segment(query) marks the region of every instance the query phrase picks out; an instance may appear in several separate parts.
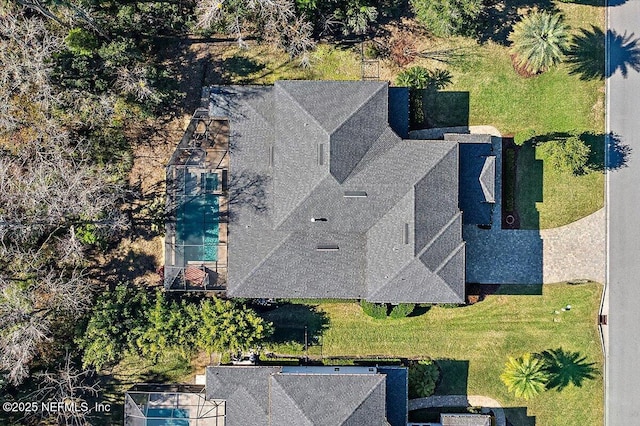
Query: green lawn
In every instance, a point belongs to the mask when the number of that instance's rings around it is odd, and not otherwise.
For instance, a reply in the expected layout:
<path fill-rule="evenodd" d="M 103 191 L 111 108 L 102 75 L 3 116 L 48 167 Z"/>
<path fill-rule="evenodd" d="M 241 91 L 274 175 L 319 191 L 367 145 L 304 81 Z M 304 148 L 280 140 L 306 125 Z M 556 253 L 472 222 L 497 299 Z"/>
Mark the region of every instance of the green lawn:
<path fill-rule="evenodd" d="M 516 206 L 520 217 L 521 229 L 546 229 L 565 225 L 588 215 L 602 208 L 604 204 L 604 173 L 600 171 L 591 171 L 583 175 L 576 176 L 563 172 L 552 166 L 545 158 L 540 149 L 527 144 L 519 150 L 517 164 L 516 197 Z M 604 138 L 600 138 L 591 149 L 602 151 Z"/>
<path fill-rule="evenodd" d="M 491 43 L 481 46 L 465 46 L 465 57 L 459 65 L 449 67 L 454 76 L 452 85 L 446 90 L 469 92 L 469 125 L 493 125 L 503 134 L 514 134 L 522 130 L 533 129 L 539 134 L 573 130 L 590 130 L 602 133 L 604 129 L 604 85 L 602 81 L 583 81 L 577 76 L 569 74 L 566 66 L 560 66 L 535 77 L 525 79 L 514 72 L 507 48 Z"/>
<path fill-rule="evenodd" d="M 276 81 L 285 79 L 326 80 L 359 80 L 361 76 L 361 67 L 359 57 L 353 49 L 335 47 L 325 44 L 320 44 L 310 55 L 311 66 L 307 68 L 300 67 L 298 61 L 291 61 L 287 54 L 264 45 L 252 45 L 248 48 L 244 49 L 234 46 L 225 48 L 217 64 L 224 82 L 237 84 L 272 84 Z"/>
<path fill-rule="evenodd" d="M 321 338 L 322 345 L 311 347 L 310 355 L 368 357 L 376 356 L 393 357 L 430 357 L 439 360 L 445 374 L 437 393 L 467 393 L 493 397 L 510 409 L 510 418 L 514 425 L 527 424 L 525 416 L 535 416 L 537 425 L 581 425 L 599 423 L 603 415 L 602 355 L 596 323 L 602 285 L 591 283 L 582 285 L 552 284 L 543 286 L 542 295 L 491 295 L 482 302 L 468 307 L 448 308 L 434 307 L 422 315 L 398 320 L 375 320 L 363 314 L 357 303 L 320 303 L 316 309 L 328 316 L 329 324 Z M 596 363 L 599 373 L 595 380 L 585 381 L 580 389 L 571 385 L 562 391 L 547 391 L 531 401 L 518 400 L 508 394 L 499 377 L 508 355 L 517 356 L 527 352 L 535 352 L 559 347 L 585 355 L 588 361 Z M 568 303 L 573 308 L 568 312 L 553 313 Z M 272 313 L 271 316 L 286 317 L 284 313 Z M 303 355 L 301 351 L 294 349 L 291 354 Z M 299 320 L 292 326 L 301 327 Z"/>

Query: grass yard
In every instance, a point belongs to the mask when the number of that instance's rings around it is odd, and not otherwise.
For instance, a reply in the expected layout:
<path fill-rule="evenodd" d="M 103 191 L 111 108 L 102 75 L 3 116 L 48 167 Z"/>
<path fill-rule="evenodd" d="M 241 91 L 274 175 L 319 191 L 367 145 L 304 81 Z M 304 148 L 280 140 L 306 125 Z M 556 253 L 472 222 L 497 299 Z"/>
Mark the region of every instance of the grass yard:
<path fill-rule="evenodd" d="M 598 210 L 604 206 L 604 173 L 598 170 L 589 172 L 583 175 L 575 176 L 559 170 L 551 165 L 539 148 L 526 143 L 518 152 L 516 188 L 516 206 L 520 219 L 521 229 L 546 229 L 565 225 L 588 215 Z M 595 141 L 592 151 L 598 150 L 603 151 L 604 138 L 602 137 Z"/>
<path fill-rule="evenodd" d="M 235 45 L 223 49 L 219 54 L 216 64 L 220 77 L 223 82 L 235 84 L 260 84 L 269 85 L 278 80 L 288 79 L 321 80 L 359 80 L 361 76 L 360 58 L 353 49 L 336 47 L 321 43 L 310 55 L 311 66 L 307 68 L 300 67 L 298 61 L 291 61 L 287 54 L 264 45 L 252 44 L 248 48 L 242 49 Z"/>
<path fill-rule="evenodd" d="M 533 78 L 523 78 L 517 75 L 513 69 L 506 47 L 489 43 L 483 46 L 476 46 L 469 53 L 468 62 L 461 67 L 452 67 L 453 83 L 447 90 L 469 92 L 469 125 L 493 125 L 503 134 L 512 134 L 531 128 L 539 134 L 554 132 L 575 130 L 591 130 L 602 133 L 604 129 L 604 86 L 602 81 L 583 81 L 577 76 L 568 74 L 566 66 L 557 67 Z"/>
<path fill-rule="evenodd" d="M 444 375 L 437 392 L 443 394 L 462 393 L 491 396 L 510 408 L 509 415 L 513 425 L 533 424 L 527 416 L 536 417 L 535 424 L 548 426 L 559 425 L 567 426 L 599 423 L 603 415 L 602 353 L 596 322 L 602 287 L 596 283 L 579 285 L 553 284 L 543 286 L 542 295 L 490 295 L 482 303 L 460 308 L 435 307 L 418 316 L 394 320 L 375 320 L 365 315 L 357 303 L 321 303 L 313 310 L 325 314 L 329 321 L 321 339 L 322 344 L 310 348 L 310 355 L 366 357 L 429 357 L 440 360 Z M 499 379 L 508 355 L 518 356 L 526 352 L 535 352 L 562 347 L 566 351 L 576 351 L 585 356 L 588 362 L 594 362 L 598 370 L 597 379 L 584 381 L 582 387 L 569 386 L 560 392 L 551 389 L 530 401 L 518 400 L 509 394 Z M 290 351 L 291 355 L 303 355 L 300 346 L 280 344 L 273 349 L 300 348 Z M 553 313 L 568 303 L 573 308 L 568 312 Z M 286 312 L 272 312 L 272 317 L 287 318 Z M 291 327 L 303 327 L 300 321 L 292 322 Z"/>

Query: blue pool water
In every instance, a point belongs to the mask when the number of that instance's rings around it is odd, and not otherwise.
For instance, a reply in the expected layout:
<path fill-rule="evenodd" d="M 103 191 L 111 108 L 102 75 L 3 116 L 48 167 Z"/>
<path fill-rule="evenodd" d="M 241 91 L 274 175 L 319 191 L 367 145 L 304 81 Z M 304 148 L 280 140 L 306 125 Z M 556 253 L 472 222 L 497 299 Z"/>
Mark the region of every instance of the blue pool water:
<path fill-rule="evenodd" d="M 176 243 L 180 245 L 185 245 L 184 251 L 185 261 L 201 261 L 208 262 L 217 260 L 218 256 L 219 230 L 219 196 L 212 194 L 204 194 L 192 198 L 182 204 L 177 212 L 176 235 Z"/>
<path fill-rule="evenodd" d="M 146 415 L 147 419 L 146 424 L 148 426 L 189 426 L 188 411 L 184 409 L 160 408 L 148 408 Z"/>

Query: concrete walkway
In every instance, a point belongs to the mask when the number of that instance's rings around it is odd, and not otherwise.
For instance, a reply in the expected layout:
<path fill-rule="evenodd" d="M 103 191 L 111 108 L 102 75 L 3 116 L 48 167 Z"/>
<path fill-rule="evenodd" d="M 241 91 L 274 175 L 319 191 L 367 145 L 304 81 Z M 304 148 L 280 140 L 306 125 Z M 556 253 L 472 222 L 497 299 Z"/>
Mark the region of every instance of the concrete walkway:
<path fill-rule="evenodd" d="M 412 411 L 420 409 L 436 407 L 482 407 L 482 412 L 487 414 L 492 411 L 496 421 L 496 426 L 506 426 L 506 420 L 504 412 L 500 403 L 493 399 L 488 397 L 475 395 L 439 395 L 430 397 L 413 399 L 409 400 L 408 410 Z"/>

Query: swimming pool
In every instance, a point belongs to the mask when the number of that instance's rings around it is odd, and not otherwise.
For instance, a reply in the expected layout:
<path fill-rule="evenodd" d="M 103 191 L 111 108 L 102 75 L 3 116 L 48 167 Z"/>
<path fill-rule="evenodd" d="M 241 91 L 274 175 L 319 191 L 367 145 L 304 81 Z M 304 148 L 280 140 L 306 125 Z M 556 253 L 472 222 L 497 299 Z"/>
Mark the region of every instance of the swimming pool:
<path fill-rule="evenodd" d="M 200 194 L 186 199 L 179 207 L 176 213 L 176 245 L 184 246 L 184 259 L 185 263 L 190 261 L 211 262 L 217 261 L 218 257 L 219 229 L 219 196 L 214 194 Z M 215 179 L 217 184 L 217 174 Z"/>
<path fill-rule="evenodd" d="M 188 411 L 184 409 L 172 408 L 148 408 L 146 415 L 146 426 L 189 426 L 189 419 Z"/>

